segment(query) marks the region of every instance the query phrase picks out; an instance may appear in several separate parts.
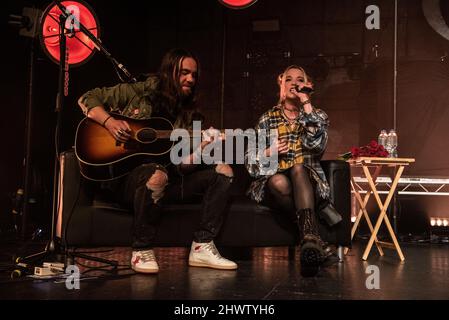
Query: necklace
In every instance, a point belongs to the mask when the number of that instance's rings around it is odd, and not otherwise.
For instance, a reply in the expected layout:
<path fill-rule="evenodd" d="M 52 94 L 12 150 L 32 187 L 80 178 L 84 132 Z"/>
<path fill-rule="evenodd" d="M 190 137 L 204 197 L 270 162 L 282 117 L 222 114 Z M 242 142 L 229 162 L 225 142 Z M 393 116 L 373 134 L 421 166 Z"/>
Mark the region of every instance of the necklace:
<path fill-rule="evenodd" d="M 284 108 L 282 108 L 282 113 L 284 117 L 285 117 L 287 121 L 291 123 L 296 121 L 299 115 L 299 113 L 293 118 L 288 117 L 285 112 Z M 293 110 L 286 109 L 286 110 L 291 111 Z"/>
<path fill-rule="evenodd" d="M 298 112 L 298 110 L 296 109 L 289 109 L 285 107 L 282 107 L 283 110 L 286 110 L 292 112 Z"/>

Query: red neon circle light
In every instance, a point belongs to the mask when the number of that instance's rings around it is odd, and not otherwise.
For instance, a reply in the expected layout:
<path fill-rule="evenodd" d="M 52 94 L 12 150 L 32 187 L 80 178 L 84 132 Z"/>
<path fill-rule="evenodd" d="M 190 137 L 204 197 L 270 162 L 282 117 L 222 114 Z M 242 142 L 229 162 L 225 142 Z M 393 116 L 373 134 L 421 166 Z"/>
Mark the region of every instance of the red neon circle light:
<path fill-rule="evenodd" d="M 100 33 L 98 21 L 95 14 L 88 4 L 80 1 L 63 1 L 62 4 L 72 13 L 67 20 L 65 31 L 66 35 L 66 41 L 68 53 L 68 63 L 72 66 L 78 66 L 84 63 L 92 57 L 95 51 L 95 47 L 92 41 L 80 30 L 78 21 L 90 31 L 94 36 L 98 38 Z M 59 63 L 60 59 L 59 37 L 60 33 L 60 27 L 59 23 L 61 12 L 60 8 L 56 5 L 52 3 L 44 12 L 41 19 L 40 30 L 41 43 L 45 52 L 55 63 Z"/>
<path fill-rule="evenodd" d="M 230 8 L 235 9 L 241 9 L 246 8 L 255 3 L 258 0 L 219 0 L 221 3 Z"/>

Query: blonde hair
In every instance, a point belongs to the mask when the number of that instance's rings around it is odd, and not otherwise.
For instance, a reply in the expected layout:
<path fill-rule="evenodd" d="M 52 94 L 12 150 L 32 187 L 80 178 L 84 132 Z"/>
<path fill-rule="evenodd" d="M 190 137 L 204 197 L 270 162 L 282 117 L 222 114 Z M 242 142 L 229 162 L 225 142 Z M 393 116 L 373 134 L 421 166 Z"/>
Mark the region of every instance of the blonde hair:
<path fill-rule="evenodd" d="M 308 83 L 310 78 L 309 78 L 307 74 L 303 68 L 297 65 L 289 65 L 284 71 L 284 72 L 277 77 L 277 82 L 279 86 L 280 89 L 279 94 L 279 99 L 278 104 L 283 104 L 285 100 L 286 96 L 285 88 L 286 76 L 287 72 L 292 69 L 296 69 L 301 71 L 303 73 L 304 77 L 304 83 Z"/>

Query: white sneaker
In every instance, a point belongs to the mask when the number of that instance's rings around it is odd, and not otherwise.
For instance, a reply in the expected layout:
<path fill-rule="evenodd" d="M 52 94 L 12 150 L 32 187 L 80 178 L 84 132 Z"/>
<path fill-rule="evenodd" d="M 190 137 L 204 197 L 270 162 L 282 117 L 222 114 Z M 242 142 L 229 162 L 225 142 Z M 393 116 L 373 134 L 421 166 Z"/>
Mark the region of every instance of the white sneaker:
<path fill-rule="evenodd" d="M 232 270 L 237 269 L 237 264 L 234 262 L 222 257 L 215 246 L 213 241 L 206 243 L 196 243 L 193 240 L 189 257 L 189 265 L 199 267 L 207 267 L 217 269 Z"/>
<path fill-rule="evenodd" d="M 144 273 L 156 273 L 160 270 L 159 269 L 153 250 L 142 250 L 138 251 L 133 251 L 132 253 L 131 264 L 132 269 L 137 272 Z"/>

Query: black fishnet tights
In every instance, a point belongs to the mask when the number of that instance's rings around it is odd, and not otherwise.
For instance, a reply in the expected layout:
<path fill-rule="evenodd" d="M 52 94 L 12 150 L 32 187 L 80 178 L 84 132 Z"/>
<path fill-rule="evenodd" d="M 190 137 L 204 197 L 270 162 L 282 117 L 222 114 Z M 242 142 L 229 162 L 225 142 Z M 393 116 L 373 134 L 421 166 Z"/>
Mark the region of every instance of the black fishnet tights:
<path fill-rule="evenodd" d="M 286 172 L 276 174 L 269 178 L 267 182 L 267 187 L 278 206 L 283 210 L 290 213 L 294 213 L 298 210 L 308 208 L 313 209 L 315 200 L 313 187 L 306 168 L 302 165 L 295 165 Z"/>

